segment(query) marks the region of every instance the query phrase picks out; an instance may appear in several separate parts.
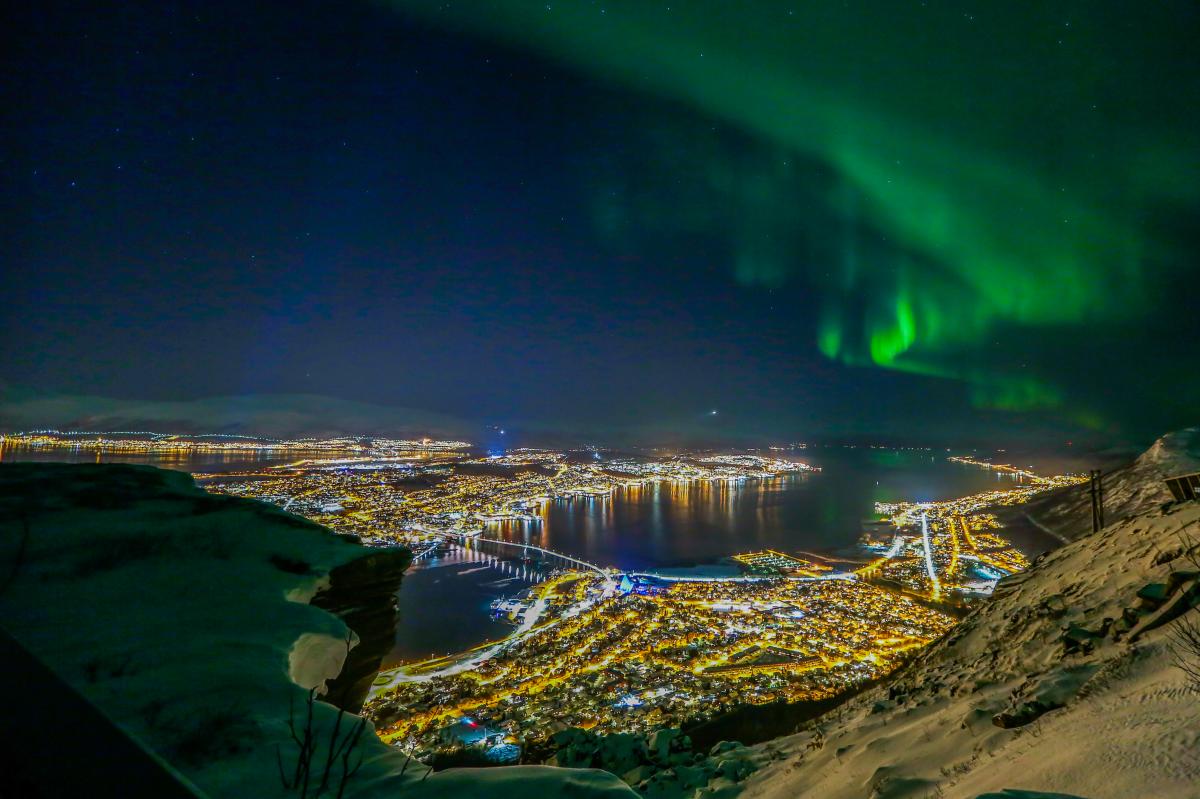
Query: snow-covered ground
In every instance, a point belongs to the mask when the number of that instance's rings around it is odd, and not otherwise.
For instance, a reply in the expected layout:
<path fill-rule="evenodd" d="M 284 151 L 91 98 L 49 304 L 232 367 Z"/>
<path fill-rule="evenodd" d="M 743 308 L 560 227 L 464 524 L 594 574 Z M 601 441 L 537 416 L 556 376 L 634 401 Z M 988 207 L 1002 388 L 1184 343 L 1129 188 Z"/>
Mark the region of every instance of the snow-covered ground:
<path fill-rule="evenodd" d="M 336 568 L 368 552 L 321 527 L 262 503 L 204 493 L 187 475 L 144 467 L 41 464 L 0 464 L 0 514 L 19 535 L 5 535 L 0 558 L 4 575 L 16 560 L 17 541 L 28 528 L 27 548 L 13 581 L 0 596 L 2 626 L 124 729 L 162 756 L 211 796 L 286 797 L 277 769 L 277 752 L 290 772 L 297 748 L 288 729 L 289 702 L 302 720 L 308 689 L 338 674 L 354 636 L 338 618 L 308 603 Z M 574 795 L 580 797 L 630 796 L 629 789 L 609 773 L 538 767 L 448 771 L 424 778 L 424 769 L 382 743 L 368 730 L 361 740 L 362 769 L 349 784 L 346 796 L 375 797 Z M 315 762 L 324 762 L 327 737 L 339 713 L 333 706 L 317 701 L 313 717 L 318 740 Z"/>

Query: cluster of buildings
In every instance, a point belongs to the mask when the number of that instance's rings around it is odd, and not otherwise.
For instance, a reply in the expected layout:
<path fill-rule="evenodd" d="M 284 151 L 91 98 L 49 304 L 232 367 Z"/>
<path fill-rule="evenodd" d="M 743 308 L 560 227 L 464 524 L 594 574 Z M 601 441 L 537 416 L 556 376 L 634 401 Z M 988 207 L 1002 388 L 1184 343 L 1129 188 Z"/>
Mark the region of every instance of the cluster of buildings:
<path fill-rule="evenodd" d="M 41 450 L 64 449 L 127 453 L 248 453 L 292 451 L 306 453 L 368 453 L 382 457 L 399 453 L 452 452 L 468 450 L 470 446 L 467 442 L 426 439 L 415 440 L 355 437 L 280 439 L 224 434 L 173 434 L 149 431 L 101 432 L 42 430 L 0 435 L 0 444 Z"/>
<path fill-rule="evenodd" d="M 557 451 L 526 448 L 517 448 L 508 451 L 501 455 L 490 455 L 464 461 L 464 463 L 471 464 L 511 467 L 544 464 L 558 464 L 566 461 L 566 454 Z"/>
<path fill-rule="evenodd" d="M 874 510 L 890 523 L 876 530 L 864 546 L 881 555 L 856 572 L 859 577 L 893 584 L 936 600 L 956 601 L 966 596 L 989 593 L 999 579 L 1027 568 L 1028 560 L 1014 545 L 999 534 L 1001 524 L 989 509 L 1020 504 L 1045 491 L 1086 481 L 1086 476 L 1068 474 L 1046 477 L 1025 469 L 955 456 L 950 461 L 1011 474 L 1023 482 L 1018 485 L 944 501 L 876 503 Z"/>
<path fill-rule="evenodd" d="M 820 471 L 820 468 L 803 463 L 775 458 L 767 458 L 755 455 L 713 455 L 697 458 L 699 463 L 712 470 L 715 476 L 720 475 L 736 479 L 748 476 L 763 477 L 772 477 L 781 473 L 799 471 Z"/>
<path fill-rule="evenodd" d="M 801 462 L 753 455 L 714 455 L 695 458 L 679 457 L 649 460 L 627 458 L 611 459 L 604 464 L 606 470 L 620 485 L 658 481 L 686 482 L 691 481 L 738 480 L 752 478 L 768 478 L 787 473 L 819 471 L 819 468 Z"/>
<path fill-rule="evenodd" d="M 754 456 L 709 457 L 699 461 L 686 458 L 569 462 L 562 453 L 542 450 L 518 450 L 503 456 L 472 458 L 447 450 L 401 451 L 395 443 L 364 456 L 306 460 L 245 474 L 202 476 L 207 490 L 266 500 L 339 531 L 356 534 L 368 544 L 418 544 L 436 537 L 478 536 L 491 523 L 509 520 L 537 521 L 550 500 L 580 496 L 609 496 L 619 488 L 655 482 L 717 481 L 768 476 L 811 469 L 806 464 Z"/>
<path fill-rule="evenodd" d="M 442 669 L 446 660 L 404 666 L 405 678 L 395 683 L 385 674 L 380 680 L 391 685 L 371 698 L 367 709 L 384 739 L 406 747 L 437 749 L 445 729 L 467 716 L 491 730 L 503 730 L 505 743 L 525 745 L 569 725 L 609 732 L 647 731 L 707 716 L 741 704 L 822 698 L 892 669 L 904 654 L 940 636 L 955 622 L 952 617 L 893 592 L 855 579 L 798 579 L 782 577 L 736 580 L 659 581 L 652 578 L 622 579 L 623 590 L 611 591 L 602 577 L 577 573 L 556 578 L 552 589 L 541 594 L 551 607 L 535 629 L 469 670 Z"/>
<path fill-rule="evenodd" d="M 732 556 L 732 560 L 753 574 L 773 574 L 806 577 L 815 577 L 832 572 L 833 568 L 827 564 L 772 550 L 758 552 L 744 553 Z"/>
<path fill-rule="evenodd" d="M 936 603 L 986 591 L 997 579 L 1026 567 L 1024 556 L 1000 535 L 989 507 L 1025 501 L 1034 493 L 1078 481 L 1072 476 L 1045 478 L 1017 469 L 1020 485 L 943 502 L 878 504 L 875 510 L 886 518 L 866 546 L 878 556 L 850 572 L 839 572 L 820 560 L 772 550 L 733 555 L 743 574 L 733 577 L 624 575 L 605 569 L 554 572 L 506 610 L 517 628 L 504 639 L 467 652 L 406 665 L 381 675 L 367 710 L 386 741 L 427 752 L 468 745 L 508 753 L 571 725 L 604 732 L 647 731 L 680 724 L 743 704 L 823 698 L 892 670 L 907 654 L 944 634 L 956 621 Z M 436 546 L 448 540 L 467 543 L 494 521 L 539 518 L 549 501 L 576 496 L 608 496 L 617 489 L 660 482 L 723 481 L 768 477 L 811 469 L 803 463 L 753 455 L 637 458 L 580 457 L 544 450 L 513 450 L 501 456 L 479 457 L 448 450 L 413 455 L 397 448 L 387 455 L 374 452 L 306 461 L 209 481 L 208 489 L 268 500 L 370 543 Z"/>

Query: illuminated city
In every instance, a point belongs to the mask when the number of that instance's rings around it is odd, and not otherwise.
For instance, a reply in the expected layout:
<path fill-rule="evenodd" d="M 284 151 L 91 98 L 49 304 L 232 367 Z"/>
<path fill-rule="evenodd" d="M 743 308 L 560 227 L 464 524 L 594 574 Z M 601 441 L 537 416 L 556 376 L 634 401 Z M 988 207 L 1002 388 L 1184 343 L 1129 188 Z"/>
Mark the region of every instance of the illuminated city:
<path fill-rule="evenodd" d="M 403 544 L 425 559 L 455 552 L 465 565 L 509 564 L 543 578 L 524 591 L 493 603 L 493 615 L 511 624 L 511 633 L 463 651 L 407 662 L 378 675 L 367 710 L 387 742 L 428 752 L 447 745 L 445 730 L 467 716 L 493 733 L 495 746 L 527 746 L 568 725 L 604 732 L 643 731 L 682 724 L 742 705 L 820 699 L 886 674 L 916 650 L 946 633 L 973 598 L 988 594 L 999 579 L 1029 565 L 1021 551 L 1004 538 L 992 508 L 1026 501 L 1035 494 L 1081 481 L 1077 475 L 1050 476 L 959 456 L 947 462 L 1013 475 L 1002 487 L 947 501 L 876 503 L 877 520 L 860 540 L 861 560 L 772 549 L 728 554 L 726 571 L 620 570 L 530 543 L 502 539 L 492 527 L 515 520 L 538 526 L 550 502 L 614 499 L 614 492 L 659 483 L 678 485 L 768 480 L 784 473 L 820 474 L 806 463 L 750 454 L 708 454 L 641 457 L 582 450 L 515 449 L 491 457 L 458 450 L 459 442 L 423 442 L 420 451 L 402 452 L 390 441 L 384 454 L 361 445 L 353 455 L 315 456 L 248 471 L 197 476 L 208 490 L 264 500 L 377 546 Z M 335 442 L 321 441 L 314 449 L 346 449 Z"/>
<path fill-rule="evenodd" d="M 214 433 L 194 435 L 142 431 L 132 432 L 97 432 L 41 430 L 0 435 L 0 444 L 36 450 L 52 450 L 59 449 L 115 453 L 205 453 L 216 452 L 239 453 L 274 452 L 369 452 L 379 457 L 394 453 L 424 453 L 461 451 L 470 448 L 467 442 L 424 439 L 420 440 L 404 440 L 381 438 L 346 437 L 319 439 L 315 438 L 280 440 L 257 437 Z"/>
<path fill-rule="evenodd" d="M 1029 564 L 1023 554 L 1000 536 L 1000 522 L 988 509 L 1023 504 L 1038 493 L 1088 481 L 1087 477 L 1073 474 L 1045 477 L 1028 470 L 955 456 L 947 460 L 1017 476 L 1029 482 L 948 501 L 919 503 L 913 502 L 876 503 L 876 512 L 889 520 L 896 533 L 891 539 L 869 541 L 866 548 L 882 554 L 859 572 L 862 576 L 891 582 L 938 599 L 959 594 L 988 593 L 999 578 L 1025 569 Z"/>
<path fill-rule="evenodd" d="M 755 479 L 787 473 L 818 471 L 805 463 L 753 456 L 735 456 L 730 459 L 681 457 L 644 460 L 621 458 L 597 461 L 593 452 L 564 453 L 539 450 L 518 450 L 502 456 L 480 457 L 453 455 L 447 445 L 437 450 L 425 450 L 406 457 L 371 457 L 303 460 L 257 472 L 206 477 L 204 482 L 210 490 L 267 500 L 343 532 L 354 533 L 370 544 L 404 543 L 418 546 L 433 536 L 480 536 L 489 524 L 507 520 L 537 520 L 541 508 L 552 499 L 575 497 L 610 497 L 615 490 L 659 483 L 719 482 Z"/>
<path fill-rule="evenodd" d="M 565 725 L 611 732 L 646 731 L 679 724 L 745 703 L 821 698 L 890 670 L 905 653 L 939 636 L 955 623 L 952 617 L 875 587 L 848 578 L 806 581 L 782 578 L 679 581 L 623 578 L 624 588 L 593 575 L 569 573 L 534 588 L 535 603 L 546 606 L 534 628 L 514 638 L 484 661 L 469 660 L 470 670 L 457 670 L 454 658 L 416 664 L 380 676 L 376 698 L 368 708 L 381 726 L 382 738 L 403 745 L 435 743 L 439 729 L 463 714 L 479 719 L 522 742 L 544 737 Z"/>

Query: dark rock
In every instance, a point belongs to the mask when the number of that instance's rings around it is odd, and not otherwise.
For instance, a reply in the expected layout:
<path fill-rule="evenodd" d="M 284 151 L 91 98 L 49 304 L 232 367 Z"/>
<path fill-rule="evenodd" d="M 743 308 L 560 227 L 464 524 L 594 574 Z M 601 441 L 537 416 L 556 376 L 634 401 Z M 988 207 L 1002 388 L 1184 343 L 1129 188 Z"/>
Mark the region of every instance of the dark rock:
<path fill-rule="evenodd" d="M 1152 583 L 1146 585 L 1138 591 L 1137 597 L 1153 609 L 1165 602 L 1169 595 L 1168 586 L 1164 583 Z"/>
<path fill-rule="evenodd" d="M 1067 609 L 1067 605 L 1064 599 L 1058 595 L 1054 595 L 1044 599 L 1041 603 L 1041 608 L 1043 613 L 1053 618 L 1059 618 L 1066 614 Z"/>
<path fill-rule="evenodd" d="M 1169 575 L 1165 593 L 1169 596 L 1173 594 L 1182 586 L 1195 580 L 1200 577 L 1200 571 L 1190 570 L 1182 570 L 1178 571 L 1174 571 Z"/>
<path fill-rule="evenodd" d="M 1174 549 L 1159 552 L 1153 560 L 1153 566 L 1162 565 L 1170 562 L 1180 557 L 1183 553 L 1182 547 L 1175 547 Z"/>
<path fill-rule="evenodd" d="M 616 733 L 599 738 L 596 753 L 598 760 L 597 766 L 612 773 L 622 775 L 648 761 L 648 752 L 645 739 L 642 735 L 632 733 Z"/>
<path fill-rule="evenodd" d="M 669 762 L 673 753 L 690 752 L 691 742 L 688 736 L 684 735 L 681 730 L 673 728 L 666 728 L 655 731 L 648 740 L 648 747 L 651 758 L 660 762 Z"/>
<path fill-rule="evenodd" d="M 1093 649 L 1095 641 L 1107 634 L 1107 625 L 1102 632 L 1094 632 L 1072 622 L 1063 634 L 1061 639 L 1064 646 L 1064 654 L 1087 653 Z"/>
<path fill-rule="evenodd" d="M 358 713 L 385 657 L 394 647 L 397 617 L 396 593 L 399 589 L 403 574 L 411 560 L 411 552 L 402 548 L 378 549 L 365 556 L 332 570 L 329 576 L 329 586 L 312 598 L 311 603 L 338 616 L 358 635 L 359 643 L 350 652 L 340 674 L 329 683 L 325 700 L 349 712 Z"/>
<path fill-rule="evenodd" d="M 1062 704 L 1037 701 L 1023 703 L 1011 710 L 995 715 L 992 720 L 995 726 L 1005 729 L 1011 729 L 1024 726 L 1036 720 L 1049 711 L 1062 707 Z"/>
<path fill-rule="evenodd" d="M 742 745 L 736 741 L 721 741 L 712 747 L 709 754 L 715 756 L 723 753 L 742 748 Z"/>
<path fill-rule="evenodd" d="M 999 792 L 991 792 L 977 796 L 976 799 L 1084 799 L 1083 797 L 1067 794 L 1015 789 L 1006 788 Z"/>
<path fill-rule="evenodd" d="M 743 780 L 757 769 L 756 764 L 748 760 L 740 758 L 729 758 L 720 761 L 716 767 L 716 774 L 729 780 L 735 782 L 739 782 Z"/>
<path fill-rule="evenodd" d="M 706 785 L 712 772 L 710 770 L 694 766 L 678 765 L 673 769 L 682 786 L 686 789 L 693 789 Z"/>
<path fill-rule="evenodd" d="M 312 573 L 311 567 L 307 562 L 283 556 L 276 554 L 269 556 L 269 562 L 278 569 L 285 572 L 300 575 L 307 575 Z"/>

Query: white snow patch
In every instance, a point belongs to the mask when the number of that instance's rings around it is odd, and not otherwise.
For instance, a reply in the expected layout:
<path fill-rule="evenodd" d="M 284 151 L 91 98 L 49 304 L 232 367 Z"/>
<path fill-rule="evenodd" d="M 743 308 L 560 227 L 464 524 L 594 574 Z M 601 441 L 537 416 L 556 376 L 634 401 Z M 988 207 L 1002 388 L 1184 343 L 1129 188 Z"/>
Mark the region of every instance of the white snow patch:
<path fill-rule="evenodd" d="M 285 592 L 285 597 L 288 601 L 307 604 L 320 592 L 329 588 L 331 583 L 329 574 L 324 574 L 317 578 L 307 580 L 299 583 Z"/>
<path fill-rule="evenodd" d="M 289 653 L 289 678 L 296 684 L 305 689 L 317 688 L 319 694 L 324 694 L 326 681 L 337 677 L 342 669 L 350 649 L 358 644 L 358 637 L 349 632 L 349 641 L 318 633 L 304 632 L 296 639 Z"/>

